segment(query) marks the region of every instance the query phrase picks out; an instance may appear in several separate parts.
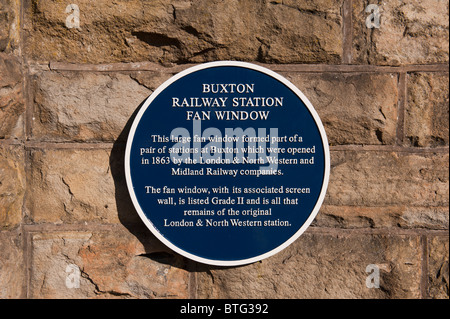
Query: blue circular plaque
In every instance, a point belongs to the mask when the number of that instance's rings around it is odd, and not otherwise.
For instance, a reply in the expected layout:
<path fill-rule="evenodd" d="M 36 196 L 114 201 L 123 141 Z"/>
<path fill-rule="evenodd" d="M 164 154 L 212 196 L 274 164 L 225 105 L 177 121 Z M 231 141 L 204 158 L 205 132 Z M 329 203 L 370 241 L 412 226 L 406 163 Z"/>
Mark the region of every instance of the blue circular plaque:
<path fill-rule="evenodd" d="M 276 73 L 260 66 L 242 62 L 222 61 L 194 66 L 174 76 L 158 88 L 143 104 L 132 125 L 126 147 L 125 168 L 127 184 L 134 206 L 145 224 L 157 238 L 179 254 L 202 263 L 227 266 L 248 264 L 271 256 L 285 248 L 298 238 L 315 218 L 323 201 L 328 183 L 330 166 L 329 149 L 325 131 L 319 117 L 308 99 L 290 82 Z"/>

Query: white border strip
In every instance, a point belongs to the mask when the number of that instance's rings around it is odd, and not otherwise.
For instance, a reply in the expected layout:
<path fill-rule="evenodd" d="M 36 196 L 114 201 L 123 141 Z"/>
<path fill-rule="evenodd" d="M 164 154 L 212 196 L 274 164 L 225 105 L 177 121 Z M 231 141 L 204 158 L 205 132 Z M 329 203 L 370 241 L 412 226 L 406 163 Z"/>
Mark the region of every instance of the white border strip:
<path fill-rule="evenodd" d="M 235 266 L 249 264 L 273 256 L 287 247 L 297 239 L 310 225 L 317 215 L 324 200 L 329 181 L 330 169 L 330 157 L 328 141 L 325 130 L 319 116 L 310 102 L 302 92 L 293 84 L 285 78 L 278 74 L 264 67 L 245 62 L 229 61 L 219 61 L 217 62 L 211 62 L 191 67 L 175 75 L 166 81 L 153 92 L 147 99 L 136 116 L 131 127 L 126 146 L 125 159 L 125 169 L 126 181 L 130 196 L 135 207 L 140 217 L 144 223 L 157 238 L 167 246 L 181 255 L 193 260 L 201 263 L 219 266 Z M 161 234 L 148 219 L 140 206 L 136 196 L 131 178 L 130 169 L 130 160 L 131 148 L 136 130 L 141 118 L 151 103 L 160 93 L 177 80 L 191 73 L 201 70 L 221 66 L 229 66 L 240 67 L 255 70 L 270 76 L 276 79 L 285 85 L 295 93 L 304 103 L 313 117 L 319 130 L 322 139 L 325 156 L 325 174 L 320 194 L 315 206 L 309 217 L 298 231 L 294 235 L 281 245 L 274 249 L 268 252 L 258 256 L 246 259 L 229 261 L 227 260 L 215 260 L 203 258 L 189 253 L 174 245 Z"/>

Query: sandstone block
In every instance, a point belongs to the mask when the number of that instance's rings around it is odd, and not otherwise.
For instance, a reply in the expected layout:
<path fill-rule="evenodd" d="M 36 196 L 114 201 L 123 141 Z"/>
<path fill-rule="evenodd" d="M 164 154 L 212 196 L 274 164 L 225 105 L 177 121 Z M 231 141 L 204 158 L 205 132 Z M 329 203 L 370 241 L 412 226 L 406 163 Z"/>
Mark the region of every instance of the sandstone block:
<path fill-rule="evenodd" d="M 25 275 L 25 269 L 22 246 L 22 235 L 16 231 L 0 231 L 0 299 L 11 299 L 24 298 L 24 290 L 26 278 Z"/>
<path fill-rule="evenodd" d="M 311 102 L 318 113 L 325 127 L 330 145 L 343 144 L 395 144 L 397 118 L 397 108 L 398 100 L 397 77 L 392 74 L 381 74 L 363 73 L 359 74 L 331 73 L 318 74 L 288 73 L 284 75 L 299 88 Z"/>
<path fill-rule="evenodd" d="M 353 35 L 354 39 L 353 54 L 354 62 L 384 65 L 417 64 L 449 63 L 449 21 L 448 17 L 449 7 L 449 0 L 431 0 L 421 1 L 417 0 L 407 1 L 393 0 L 379 4 L 380 12 L 380 28 L 368 29 L 365 22 L 370 14 L 365 12 L 368 1 L 353 1 Z"/>
<path fill-rule="evenodd" d="M 26 199 L 28 214 L 32 221 L 38 223 L 69 223 L 88 222 L 115 223 L 121 222 L 130 223 L 139 220 L 129 197 L 123 176 L 123 161 L 118 159 L 117 154 L 111 154 L 111 150 L 102 149 L 94 150 L 80 150 L 55 149 L 51 150 L 31 150 L 31 167 L 29 188 L 34 190 Z M 118 173 L 121 177 L 116 177 Z"/>
<path fill-rule="evenodd" d="M 100 63 L 134 61 L 149 61 L 163 63 L 203 62 L 217 60 L 257 60 L 261 62 L 296 63 L 340 63 L 342 54 L 342 21 L 341 12 L 342 0 L 324 0 L 317 3 L 290 0 L 286 1 L 256 1 L 250 2 L 234 0 L 230 1 L 153 1 L 95 1 L 79 0 L 77 4 L 79 9 L 79 26 L 69 21 L 69 29 L 66 25 L 66 20 L 72 14 L 76 14 L 72 8 L 66 13 L 67 3 L 51 0 L 29 1 L 25 9 L 27 19 L 25 26 L 27 35 L 26 54 L 37 61 L 60 61 L 84 63 Z"/>
<path fill-rule="evenodd" d="M 0 52 L 0 139 L 11 138 L 19 138 L 23 136 L 23 116 L 25 108 L 24 104 L 22 75 L 19 62 L 14 58 Z"/>
<path fill-rule="evenodd" d="M 331 151 L 331 168 L 330 179 L 325 204 L 339 206 L 370 206 L 375 207 L 396 206 L 419 207 L 448 207 L 449 188 L 448 183 L 448 154 L 423 154 L 390 152 L 338 151 Z"/>
<path fill-rule="evenodd" d="M 20 37 L 20 1 L 14 0 L 0 0 L 0 52 L 12 52 L 17 51 L 19 43 Z"/>
<path fill-rule="evenodd" d="M 430 297 L 436 299 L 449 299 L 449 236 L 437 236 L 431 238 L 428 243 L 428 248 L 429 252 L 428 257 L 428 283 L 429 287 L 428 292 Z"/>
<path fill-rule="evenodd" d="M 36 112 L 33 133 L 34 138 L 55 141 L 61 140 L 90 141 L 113 141 L 117 139 L 133 113 L 148 96 L 151 92 L 127 75 L 121 74 L 104 74 L 81 72 L 77 73 L 67 72 L 42 72 L 35 81 L 35 98 Z"/>
<path fill-rule="evenodd" d="M 0 143 L 0 229 L 6 229 L 13 228 L 19 225 L 22 220 L 22 208 L 25 189 L 25 176 L 24 165 L 25 167 L 24 152 L 20 146 L 15 146 L 1 145 Z"/>
<path fill-rule="evenodd" d="M 408 100 L 405 115 L 405 144 L 414 146 L 425 147 L 448 146 L 449 142 L 449 77 L 448 73 L 444 74 L 438 73 L 414 73 L 409 75 L 408 86 Z"/>
<path fill-rule="evenodd" d="M 153 239 L 142 242 L 121 227 L 108 230 L 90 231 L 67 231 L 32 233 L 32 255 L 33 269 L 31 274 L 30 293 L 30 298 L 65 298 L 188 298 L 188 291 L 189 275 L 185 269 L 185 262 L 183 258 L 159 250 L 160 245 Z"/>
<path fill-rule="evenodd" d="M 444 230 L 448 230 L 449 222 L 449 211 L 448 207 L 419 207 L 397 206 L 370 207 L 352 206 L 341 206 L 323 205 L 313 224 L 318 227 L 343 228 L 394 228 L 399 227 L 407 229 L 419 228 L 421 229 Z"/>
<path fill-rule="evenodd" d="M 198 298 L 284 298 L 288 299 L 319 298 L 420 298 L 421 259 L 419 238 L 412 236 L 396 236 L 353 234 L 325 234 L 307 232 L 289 247 L 276 255 L 257 263 L 236 268 L 212 269 L 206 266 L 198 268 Z M 366 281 L 371 281 L 372 270 L 366 271 L 368 265 L 377 265 L 380 274 L 379 288 L 367 288 Z"/>

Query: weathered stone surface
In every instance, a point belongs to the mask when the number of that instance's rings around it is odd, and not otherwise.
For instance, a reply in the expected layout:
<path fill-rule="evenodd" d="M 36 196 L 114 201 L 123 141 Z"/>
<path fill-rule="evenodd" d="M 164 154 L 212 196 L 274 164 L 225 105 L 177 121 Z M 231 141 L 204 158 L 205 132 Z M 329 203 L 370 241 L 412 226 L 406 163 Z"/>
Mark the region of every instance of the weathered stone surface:
<path fill-rule="evenodd" d="M 198 269 L 198 298 L 288 298 L 416 298 L 420 297 L 421 253 L 420 241 L 418 237 L 410 236 L 395 236 L 343 233 L 338 235 L 307 232 L 289 247 L 276 255 L 257 263 L 235 268 L 210 268 L 203 266 Z M 378 266 L 380 270 L 380 288 L 367 288 L 366 281 L 372 271 L 366 272 L 366 267 L 372 264 Z"/>
<path fill-rule="evenodd" d="M 382 206 L 435 207 L 448 207 L 449 187 L 448 181 L 449 169 L 448 164 L 449 158 L 448 154 L 422 154 L 395 152 L 331 151 L 331 170 L 329 186 L 325 200 L 325 204 L 339 206 Z"/>
<path fill-rule="evenodd" d="M 0 0 L 0 52 L 13 52 L 17 50 L 19 45 L 20 35 L 20 1 L 16 0 Z"/>
<path fill-rule="evenodd" d="M 415 228 L 439 230 L 448 230 L 449 224 L 449 207 L 410 207 L 402 205 L 398 206 L 372 207 L 350 206 L 337 206 L 323 205 L 312 226 L 322 227 L 339 228 L 394 228 L 399 227 L 408 229 Z"/>
<path fill-rule="evenodd" d="M 401 227 L 410 228 L 421 228 L 434 229 L 449 230 L 449 207 L 408 207 L 403 210 L 401 217 L 401 221 L 399 221 L 397 225 Z"/>
<path fill-rule="evenodd" d="M 93 1 L 81 0 L 72 3 L 80 8 L 80 27 L 69 29 L 65 23 L 76 7 L 60 0 L 0 0 L 0 298 L 325 298 L 448 298 L 449 153 L 445 151 L 449 144 L 448 69 L 448 0 L 375 1 L 381 8 L 381 29 L 368 29 L 365 25 L 367 1 L 321 0 L 197 0 L 146 1 L 142 0 Z M 131 203 L 124 177 L 124 143 L 133 115 L 145 98 L 174 73 L 196 62 L 235 60 L 270 63 L 304 92 L 318 112 L 325 126 L 331 146 L 331 177 L 325 202 L 311 228 L 295 242 L 277 255 L 253 264 L 239 267 L 216 267 L 193 263 L 171 252 L 146 229 Z M 367 288 L 367 265 L 377 265 L 380 270 L 380 288 Z M 71 287 L 77 268 L 80 272 L 79 288 Z M 407 92 L 404 97 L 403 76 L 405 71 Z M 293 69 L 284 63 L 317 65 L 298 65 Z M 352 12 L 342 6 L 353 3 Z"/>
<path fill-rule="evenodd" d="M 47 222 L 52 223 L 73 223 L 91 221 L 106 223 L 132 223 L 140 219 L 132 206 L 126 187 L 125 181 L 122 177 L 116 180 L 116 174 L 123 174 L 123 162 L 117 154 L 111 154 L 111 150 L 83 150 L 55 149 L 46 151 L 36 150 L 31 151 L 31 169 L 29 187 L 34 190 L 27 198 L 27 208 L 30 219 L 37 223 Z"/>
<path fill-rule="evenodd" d="M 31 273 L 30 298 L 172 298 L 188 298 L 189 275 L 185 268 L 185 259 L 160 250 L 161 246 L 155 239 L 147 240 L 142 243 L 127 231 L 117 227 L 113 229 L 94 231 L 74 231 L 33 233 L 32 238 L 32 257 L 33 269 Z M 81 275 L 77 278 L 77 269 Z"/>
<path fill-rule="evenodd" d="M 428 293 L 431 298 L 440 299 L 449 299 L 449 236 L 437 236 L 430 239 L 428 245 L 429 254 L 428 257 L 428 281 L 429 289 Z"/>
<path fill-rule="evenodd" d="M 167 80 L 169 80 L 172 76 L 176 74 L 176 72 L 172 74 L 172 73 L 161 72 L 143 71 L 139 71 L 137 72 L 133 72 L 130 74 L 131 78 L 135 80 L 140 84 L 147 88 L 152 92 L 154 91 L 160 86 Z"/>
<path fill-rule="evenodd" d="M 318 2 L 304 1 L 274 1 L 260 0 L 251 2 L 236 0 L 226 1 L 210 0 L 190 1 L 185 0 L 171 1 L 95 1 L 79 0 L 77 4 L 80 11 L 80 27 L 68 29 L 65 25 L 67 17 L 73 12 L 65 13 L 67 3 L 53 0 L 30 1 L 26 7 L 27 22 L 25 26 L 28 35 L 26 49 L 27 55 L 39 61 L 59 61 L 89 63 L 100 63 L 124 61 L 149 61 L 165 63 L 203 62 L 217 60 L 257 60 L 261 62 L 294 63 L 298 62 L 311 63 L 340 63 L 342 54 L 342 21 L 341 12 L 342 0 L 323 0 Z"/>
<path fill-rule="evenodd" d="M 117 139 L 133 113 L 151 92 L 130 77 L 129 75 L 79 72 L 42 72 L 35 81 L 35 99 L 36 111 L 33 129 L 33 137 L 38 139 L 45 140 L 105 141 L 113 141 Z"/>
<path fill-rule="evenodd" d="M 405 144 L 422 147 L 449 146 L 449 77 L 448 73 L 443 74 L 439 73 L 414 73 L 409 75 L 408 84 L 408 98 L 407 107 L 405 113 Z"/>
<path fill-rule="evenodd" d="M 412 64 L 444 63 L 449 61 L 449 21 L 448 17 L 449 7 L 449 0 L 428 0 L 424 1 L 416 0 L 408 1 L 395 0 L 383 2 L 379 5 L 381 16 L 379 29 L 375 28 L 370 29 L 366 27 L 365 21 L 370 14 L 365 12 L 365 8 L 371 2 L 365 1 L 353 1 L 353 35 L 354 39 L 353 56 L 354 62 L 387 65 Z"/>
<path fill-rule="evenodd" d="M 24 298 L 25 276 L 25 269 L 22 246 L 22 235 L 16 231 L 0 231 L 0 299 L 11 299 Z"/>
<path fill-rule="evenodd" d="M 288 73 L 284 75 L 302 91 L 311 102 L 318 113 L 325 127 L 330 145 L 341 144 L 391 144 L 395 142 L 397 119 L 397 108 L 398 100 L 397 77 L 392 74 L 381 74 L 363 73 L 359 74 L 331 73 L 316 74 Z"/>
<path fill-rule="evenodd" d="M 25 108 L 24 103 L 22 77 L 20 65 L 17 59 L 0 52 L 0 139 L 11 138 L 9 137 L 20 138 L 23 134 L 23 115 Z"/>
<path fill-rule="evenodd" d="M 22 208 L 25 189 L 25 174 L 24 170 L 25 162 L 23 149 L 19 146 L 3 145 L 0 144 L 0 229 L 6 229 L 15 227 L 19 225 L 22 219 Z"/>

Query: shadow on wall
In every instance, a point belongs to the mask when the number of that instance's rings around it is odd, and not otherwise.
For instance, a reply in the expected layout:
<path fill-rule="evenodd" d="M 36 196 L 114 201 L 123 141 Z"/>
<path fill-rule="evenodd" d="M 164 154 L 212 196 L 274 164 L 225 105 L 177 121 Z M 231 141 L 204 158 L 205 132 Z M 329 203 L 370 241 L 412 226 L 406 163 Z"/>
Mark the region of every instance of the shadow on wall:
<path fill-rule="evenodd" d="M 129 119 L 124 128 L 114 143 L 110 156 L 110 166 L 115 186 L 115 198 L 119 221 L 123 226 L 141 242 L 145 249 L 146 253 L 141 255 L 159 263 L 165 264 L 192 272 L 209 272 L 215 269 L 219 269 L 238 268 L 236 267 L 223 267 L 201 264 L 186 258 L 173 251 L 157 239 L 145 225 L 139 216 L 134 207 L 127 188 L 124 165 L 126 142 L 132 125 L 134 120 L 145 101 L 145 99 L 134 112 Z"/>
<path fill-rule="evenodd" d="M 120 223 L 141 242 L 146 252 L 140 256 L 149 258 L 159 263 L 166 264 L 171 266 L 185 269 L 185 263 L 182 258 L 164 246 L 147 228 L 141 220 L 135 209 L 129 194 L 126 183 L 124 164 L 126 144 L 130 129 L 137 114 L 145 101 L 143 101 L 129 119 L 124 128 L 113 145 L 110 156 L 110 166 L 115 188 L 115 198 L 116 206 Z"/>

